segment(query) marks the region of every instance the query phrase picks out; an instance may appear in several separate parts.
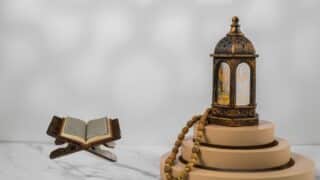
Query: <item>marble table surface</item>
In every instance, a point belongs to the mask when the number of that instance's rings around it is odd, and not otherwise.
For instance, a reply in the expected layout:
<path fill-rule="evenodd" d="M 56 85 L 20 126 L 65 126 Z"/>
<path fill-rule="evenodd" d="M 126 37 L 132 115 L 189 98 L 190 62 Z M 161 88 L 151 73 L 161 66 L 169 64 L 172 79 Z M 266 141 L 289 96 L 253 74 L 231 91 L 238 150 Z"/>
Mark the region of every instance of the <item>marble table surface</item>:
<path fill-rule="evenodd" d="M 35 179 L 58 180 L 60 179 L 75 180 L 145 180 L 160 179 L 159 174 L 159 159 L 162 154 L 170 149 L 170 147 L 156 146 L 128 146 L 118 145 L 113 151 L 118 155 L 118 162 L 114 163 L 105 160 L 83 151 L 54 160 L 50 160 L 48 156 L 51 150 L 55 149 L 55 145 L 44 143 L 12 142 L 0 142 L 0 180 L 22 180 Z M 316 163 L 317 167 L 316 168 L 317 180 L 320 180 L 320 146 L 308 145 L 301 145 L 299 146 L 293 146 L 292 150 L 312 158 Z"/>

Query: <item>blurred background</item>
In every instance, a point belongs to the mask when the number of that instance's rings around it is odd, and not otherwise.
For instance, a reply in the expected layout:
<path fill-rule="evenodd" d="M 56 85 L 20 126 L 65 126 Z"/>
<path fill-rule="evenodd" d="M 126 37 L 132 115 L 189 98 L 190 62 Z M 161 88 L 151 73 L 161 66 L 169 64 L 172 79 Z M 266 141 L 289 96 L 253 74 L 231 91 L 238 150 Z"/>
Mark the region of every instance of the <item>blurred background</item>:
<path fill-rule="evenodd" d="M 0 0 L 0 141 L 11 141 L 53 142 L 46 134 L 46 129 L 53 115 L 78 117 L 84 119 L 91 119 L 104 116 L 120 118 L 123 137 L 120 143 L 128 145 L 167 145 L 173 143 L 177 134 L 185 123 L 192 115 L 200 113 L 211 104 L 212 78 L 212 60 L 209 56 L 216 44 L 229 30 L 232 16 L 237 15 L 240 19 L 241 29 L 254 44 L 257 52 L 260 56 L 257 61 L 257 93 L 258 111 L 261 119 L 274 121 L 277 135 L 288 139 L 292 144 L 320 144 L 319 120 L 320 98 L 320 56 L 319 52 L 320 32 L 319 10 L 320 1 L 314 0 L 297 1 L 287 0 L 234 1 L 230 0 L 183 0 L 179 1 L 165 0 L 127 0 L 121 1 L 89 0 Z"/>

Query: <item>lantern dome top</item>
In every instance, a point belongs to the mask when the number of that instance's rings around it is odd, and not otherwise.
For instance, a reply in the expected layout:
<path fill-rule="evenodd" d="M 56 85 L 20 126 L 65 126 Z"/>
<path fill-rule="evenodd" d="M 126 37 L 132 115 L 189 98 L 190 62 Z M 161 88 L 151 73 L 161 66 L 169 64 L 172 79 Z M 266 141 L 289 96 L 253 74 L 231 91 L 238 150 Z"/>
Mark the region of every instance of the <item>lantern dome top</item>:
<path fill-rule="evenodd" d="M 247 38 L 243 34 L 240 29 L 239 19 L 236 15 L 232 19 L 232 21 L 231 28 L 227 35 L 219 41 L 215 48 L 214 53 L 212 56 L 217 57 L 226 57 L 224 58 L 233 57 L 257 57 L 257 55 L 254 47 L 251 41 Z"/>

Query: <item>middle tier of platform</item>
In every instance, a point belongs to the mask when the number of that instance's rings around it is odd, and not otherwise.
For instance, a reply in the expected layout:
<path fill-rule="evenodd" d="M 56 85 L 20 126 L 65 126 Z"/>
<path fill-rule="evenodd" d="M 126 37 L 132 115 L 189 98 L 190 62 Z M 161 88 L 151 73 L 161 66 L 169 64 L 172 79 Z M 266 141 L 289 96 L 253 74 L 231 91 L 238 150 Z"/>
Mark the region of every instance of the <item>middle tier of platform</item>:
<path fill-rule="evenodd" d="M 240 149 L 234 149 L 217 147 L 201 145 L 200 148 L 199 160 L 196 164 L 201 167 L 206 168 L 226 170 L 264 170 L 277 168 L 285 165 L 289 163 L 291 157 L 290 146 L 288 142 L 283 139 L 277 138 L 275 144 L 269 147 L 264 147 L 253 149 L 246 149 L 248 148 Z M 186 161 L 190 161 L 192 156 L 193 141 L 191 137 L 183 141 L 182 148 L 182 153 L 181 158 Z"/>

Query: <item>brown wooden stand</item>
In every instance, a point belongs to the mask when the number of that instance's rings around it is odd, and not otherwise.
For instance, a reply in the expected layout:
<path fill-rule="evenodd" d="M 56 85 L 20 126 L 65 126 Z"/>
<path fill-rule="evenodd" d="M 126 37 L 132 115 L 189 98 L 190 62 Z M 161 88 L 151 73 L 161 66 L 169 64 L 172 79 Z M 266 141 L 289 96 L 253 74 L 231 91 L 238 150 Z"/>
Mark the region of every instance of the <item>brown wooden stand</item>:
<path fill-rule="evenodd" d="M 116 155 L 109 151 L 101 148 L 101 146 L 104 146 L 108 148 L 112 148 L 116 147 L 114 141 L 120 139 L 120 129 L 119 124 L 117 119 L 113 120 L 111 127 L 112 133 L 112 137 L 107 139 L 90 144 L 84 145 L 85 144 L 80 144 L 69 139 L 64 138 L 60 136 L 63 123 L 63 118 L 58 117 L 54 116 L 48 128 L 47 133 L 48 135 L 53 137 L 57 139 L 55 139 L 55 144 L 57 145 L 61 145 L 68 144 L 64 147 L 60 147 L 51 152 L 49 157 L 52 159 L 60 158 L 60 157 L 75 153 L 83 150 L 110 161 L 115 162 L 117 159 Z"/>

